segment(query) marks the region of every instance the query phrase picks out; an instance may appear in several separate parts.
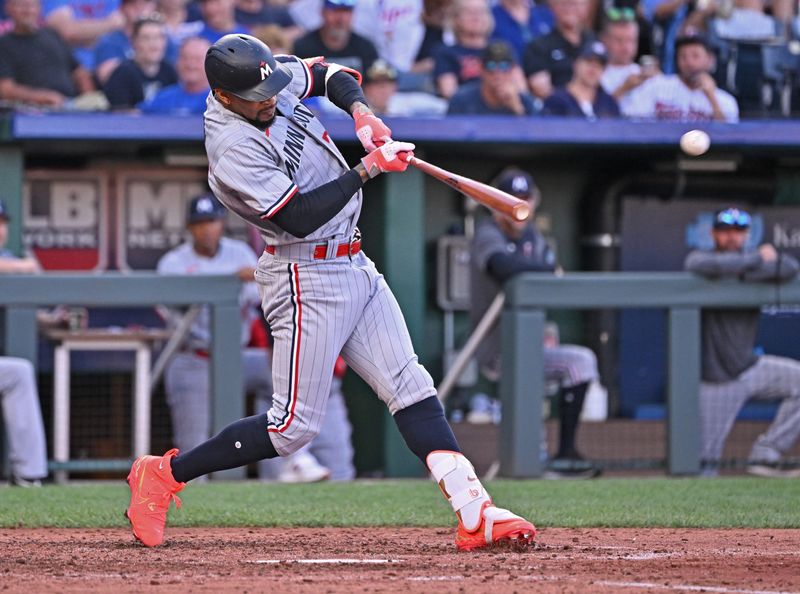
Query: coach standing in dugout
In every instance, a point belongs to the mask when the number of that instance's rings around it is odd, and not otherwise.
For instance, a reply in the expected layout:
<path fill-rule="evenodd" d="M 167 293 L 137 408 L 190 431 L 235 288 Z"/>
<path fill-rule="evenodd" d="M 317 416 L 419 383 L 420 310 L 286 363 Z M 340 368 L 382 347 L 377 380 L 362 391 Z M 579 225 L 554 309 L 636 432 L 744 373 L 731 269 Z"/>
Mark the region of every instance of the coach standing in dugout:
<path fill-rule="evenodd" d="M 499 175 L 493 184 L 499 189 L 527 201 L 531 209 L 531 215 L 523 222 L 497 212 L 478 225 L 472 245 L 471 293 L 472 297 L 471 318 L 473 326 L 477 326 L 498 293 L 509 279 L 523 272 L 554 273 L 557 267 L 555 255 L 545 239 L 533 224 L 536 208 L 540 200 L 540 192 L 529 173 L 510 167 Z M 579 418 L 590 383 L 598 378 L 596 355 L 584 346 L 544 344 L 544 370 L 547 381 L 558 381 L 560 387 L 557 405 L 560 425 L 558 453 L 548 465 L 549 477 L 591 478 L 599 474 L 598 469 L 579 454 L 575 444 Z M 482 371 L 487 378 L 497 380 L 500 375 L 500 330 L 497 325 L 475 352 Z"/>
<path fill-rule="evenodd" d="M 701 443 L 701 457 L 707 476 L 716 473 L 726 439 L 741 408 L 751 398 L 782 400 L 775 419 L 766 432 L 758 437 L 749 454 L 748 473 L 764 476 L 800 476 L 800 469 L 787 469 L 781 463 L 781 455 L 790 449 L 800 435 L 800 362 L 790 358 L 768 355 L 757 355 L 754 350 L 761 312 L 759 308 L 725 309 L 704 309 L 702 313 L 702 378 L 699 396 Z M 708 251 L 697 250 L 690 253 L 685 260 L 685 269 L 710 279 L 737 279 L 746 282 L 783 282 L 795 277 L 800 267 L 793 257 L 777 252 L 774 246 L 765 242 L 754 249 L 747 248 L 751 218 L 748 213 L 737 208 L 726 208 L 715 213 L 712 225 L 713 249 Z"/>
<path fill-rule="evenodd" d="M 481 549 L 498 544 L 524 548 L 532 543 L 536 530 L 529 521 L 494 505 L 458 444 L 446 420 L 430 374 L 419 363 L 397 300 L 372 261 L 363 253 L 357 224 L 362 204 L 364 183 L 382 173 L 406 171 L 415 145 L 392 140 L 391 131 L 369 108 L 360 87 L 361 73 L 320 59 L 303 60 L 295 56 L 274 56 L 264 43 L 248 35 L 226 35 L 209 49 L 204 67 L 212 90 L 205 115 L 205 139 L 209 162 L 209 183 L 216 196 L 228 208 L 257 228 L 267 244 L 255 274 L 264 313 L 273 335 L 273 405 L 269 412 L 236 421 L 211 439 L 184 453 L 172 449 L 162 456 L 142 456 L 135 461 L 127 480 L 132 494 L 126 513 L 135 537 L 148 547 L 162 543 L 169 504 L 193 477 L 299 451 L 320 431 L 337 356 L 341 355 L 385 403 L 408 447 L 426 466 L 457 515 L 456 547 L 461 550 Z M 353 118 L 357 137 L 368 153 L 351 169 L 322 124 L 300 100 L 323 95 Z"/>

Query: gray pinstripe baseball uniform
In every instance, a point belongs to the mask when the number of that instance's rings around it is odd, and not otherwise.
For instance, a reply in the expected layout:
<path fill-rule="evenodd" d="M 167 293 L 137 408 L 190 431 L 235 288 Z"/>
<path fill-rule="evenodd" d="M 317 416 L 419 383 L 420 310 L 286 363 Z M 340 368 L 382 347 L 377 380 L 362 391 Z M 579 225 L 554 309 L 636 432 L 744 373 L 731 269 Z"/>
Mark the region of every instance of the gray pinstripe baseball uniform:
<path fill-rule="evenodd" d="M 310 441 L 320 431 L 336 358 L 341 353 L 348 365 L 367 381 L 393 413 L 436 394 L 431 377 L 417 361 L 401 311 L 386 282 L 360 248 L 356 226 L 363 198 L 360 189 L 337 214 L 303 239 L 292 235 L 270 220 L 299 192 L 310 191 L 343 175 L 350 169 L 321 123 L 299 100 L 311 93 L 313 78 L 308 66 L 297 57 L 281 57 L 282 64 L 293 72 L 292 82 L 278 94 L 275 123 L 263 131 L 209 96 L 205 118 L 206 147 L 209 159 L 209 184 L 216 196 L 229 209 L 259 229 L 269 249 L 261 256 L 256 274 L 264 313 L 274 337 L 273 371 L 274 403 L 268 414 L 268 430 L 273 445 L 280 455 L 289 455 Z"/>
<path fill-rule="evenodd" d="M 721 459 L 726 440 L 738 414 L 747 401 L 754 398 L 781 401 L 777 415 L 767 431 L 758 437 L 749 454 L 750 462 L 778 462 L 782 454 L 790 449 L 800 435 L 800 362 L 790 358 L 768 355 L 756 356 L 754 349 L 761 311 L 757 308 L 743 309 L 707 309 L 702 312 L 702 378 L 699 397 L 701 459 L 712 466 Z M 749 282 L 784 281 L 795 277 L 800 266 L 795 258 L 780 253 L 775 261 L 765 261 L 758 251 L 739 251 L 716 249 L 712 251 L 696 250 L 687 255 L 685 269 L 712 279 L 734 278 Z"/>

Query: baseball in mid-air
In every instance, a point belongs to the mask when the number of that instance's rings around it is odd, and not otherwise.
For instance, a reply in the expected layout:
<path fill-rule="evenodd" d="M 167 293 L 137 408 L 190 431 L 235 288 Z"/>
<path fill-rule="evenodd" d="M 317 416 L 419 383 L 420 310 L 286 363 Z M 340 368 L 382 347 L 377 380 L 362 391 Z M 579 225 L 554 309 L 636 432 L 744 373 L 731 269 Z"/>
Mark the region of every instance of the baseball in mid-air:
<path fill-rule="evenodd" d="M 708 134 L 701 130 L 691 130 L 682 135 L 680 142 L 680 147 L 685 154 L 692 156 L 698 156 L 707 152 L 710 146 L 710 138 Z"/>

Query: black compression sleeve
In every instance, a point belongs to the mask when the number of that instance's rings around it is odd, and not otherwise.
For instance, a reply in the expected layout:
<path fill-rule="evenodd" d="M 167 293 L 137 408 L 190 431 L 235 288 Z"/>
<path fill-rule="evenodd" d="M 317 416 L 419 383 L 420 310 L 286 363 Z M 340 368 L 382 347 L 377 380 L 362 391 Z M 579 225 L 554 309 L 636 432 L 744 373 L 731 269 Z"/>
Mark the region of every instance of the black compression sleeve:
<path fill-rule="evenodd" d="M 296 194 L 271 220 L 283 230 L 299 238 L 304 238 L 327 222 L 339 212 L 364 184 L 357 170 L 349 170 L 345 174 L 310 191 Z"/>
<path fill-rule="evenodd" d="M 332 75 L 327 83 L 327 98 L 335 105 L 350 114 L 350 107 L 357 101 L 367 104 L 364 94 L 356 79 L 352 75 L 345 71 L 339 71 Z"/>

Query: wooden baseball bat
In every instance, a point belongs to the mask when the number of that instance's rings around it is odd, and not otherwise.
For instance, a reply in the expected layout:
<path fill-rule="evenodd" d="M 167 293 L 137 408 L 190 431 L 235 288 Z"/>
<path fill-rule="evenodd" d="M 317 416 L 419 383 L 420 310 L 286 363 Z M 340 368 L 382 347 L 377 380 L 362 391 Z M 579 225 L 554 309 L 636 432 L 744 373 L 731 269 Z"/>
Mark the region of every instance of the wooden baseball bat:
<path fill-rule="evenodd" d="M 520 221 L 526 220 L 530 214 L 530 207 L 527 202 L 491 186 L 451 172 L 431 164 L 417 157 L 412 157 L 409 163 L 429 175 L 439 180 L 469 197 L 491 209 L 498 211 Z"/>

